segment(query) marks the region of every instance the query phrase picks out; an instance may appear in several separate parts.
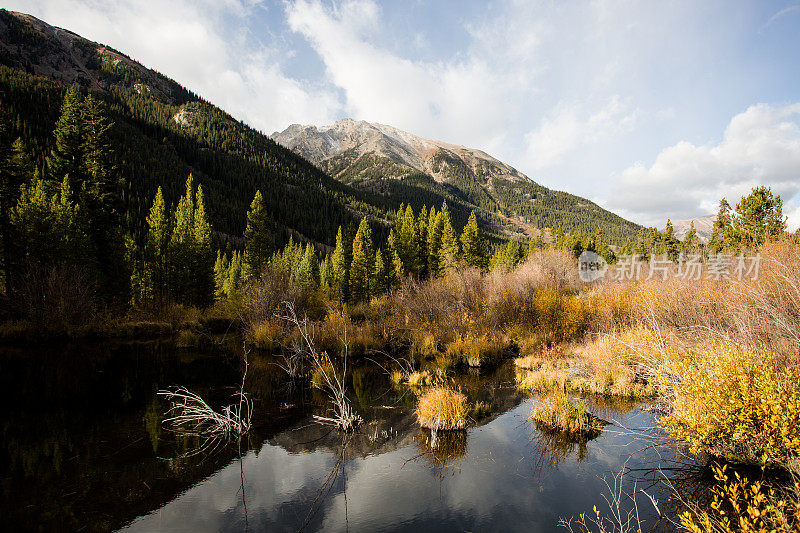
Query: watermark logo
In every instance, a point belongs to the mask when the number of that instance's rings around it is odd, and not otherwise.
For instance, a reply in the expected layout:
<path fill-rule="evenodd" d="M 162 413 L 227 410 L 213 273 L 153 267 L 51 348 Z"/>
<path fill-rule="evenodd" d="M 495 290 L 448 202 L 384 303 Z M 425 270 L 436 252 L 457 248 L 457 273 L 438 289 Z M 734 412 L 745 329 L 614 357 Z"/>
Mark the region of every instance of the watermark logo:
<path fill-rule="evenodd" d="M 588 251 L 583 251 L 578 259 L 578 271 L 580 279 L 585 282 L 591 282 L 604 277 L 609 266 L 603 257 L 594 252 Z"/>
<path fill-rule="evenodd" d="M 580 280 L 591 282 L 604 277 L 609 271 L 609 278 L 616 281 L 657 279 L 665 281 L 669 278 L 697 281 L 703 279 L 717 281 L 758 280 L 762 258 L 760 254 L 752 256 L 721 254 L 712 254 L 705 256 L 698 254 L 682 254 L 675 260 L 668 258 L 666 254 L 655 254 L 644 260 L 636 255 L 621 255 L 615 265 L 609 267 L 601 256 L 593 252 L 586 251 L 579 256 L 578 267 Z"/>

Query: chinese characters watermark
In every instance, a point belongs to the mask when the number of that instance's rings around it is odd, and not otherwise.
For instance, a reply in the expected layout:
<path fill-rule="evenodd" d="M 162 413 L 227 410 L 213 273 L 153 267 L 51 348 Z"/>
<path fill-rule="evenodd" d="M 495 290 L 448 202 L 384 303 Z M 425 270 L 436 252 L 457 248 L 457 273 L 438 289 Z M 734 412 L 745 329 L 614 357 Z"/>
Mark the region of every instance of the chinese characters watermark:
<path fill-rule="evenodd" d="M 714 254 L 703 256 L 699 254 L 681 255 L 676 261 L 670 260 L 666 254 L 653 255 L 646 261 L 635 255 L 622 255 L 616 264 L 610 267 L 603 258 L 592 252 L 583 252 L 578 261 L 579 276 L 583 281 L 590 282 L 605 277 L 610 270 L 610 278 L 616 281 L 635 280 L 666 280 L 671 277 L 680 279 L 696 281 L 703 279 L 718 281 L 727 280 L 756 280 L 759 274 L 762 257 L 758 254 L 752 256 L 724 254 Z"/>

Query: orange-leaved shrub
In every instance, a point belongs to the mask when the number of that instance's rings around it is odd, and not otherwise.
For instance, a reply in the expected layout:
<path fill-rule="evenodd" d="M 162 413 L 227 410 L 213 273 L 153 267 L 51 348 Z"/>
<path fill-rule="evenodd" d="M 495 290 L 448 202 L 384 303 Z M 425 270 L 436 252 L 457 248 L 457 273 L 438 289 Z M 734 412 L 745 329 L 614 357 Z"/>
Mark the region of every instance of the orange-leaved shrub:
<path fill-rule="evenodd" d="M 659 374 L 659 389 L 671 402 L 671 412 L 661 421 L 673 436 L 688 443 L 694 452 L 705 452 L 733 460 L 751 463 L 788 465 L 800 458 L 800 367 L 796 364 L 786 365 L 780 355 L 769 350 L 756 350 L 726 342 L 718 342 L 700 349 L 676 356 L 665 363 Z"/>

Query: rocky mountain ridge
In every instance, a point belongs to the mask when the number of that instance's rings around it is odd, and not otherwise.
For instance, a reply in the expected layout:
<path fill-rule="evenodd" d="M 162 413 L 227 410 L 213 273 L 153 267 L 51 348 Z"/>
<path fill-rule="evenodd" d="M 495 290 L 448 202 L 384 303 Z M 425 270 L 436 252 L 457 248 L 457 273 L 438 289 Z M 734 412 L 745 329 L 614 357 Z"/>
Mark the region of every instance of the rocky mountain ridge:
<path fill-rule="evenodd" d="M 327 126 L 293 124 L 284 130 L 271 134 L 271 139 L 307 159 L 338 180 L 369 192 L 438 206 L 444 201 L 462 213 L 473 210 L 499 234 L 511 237 L 524 237 L 561 225 L 567 231 L 591 231 L 600 226 L 615 239 L 622 240 L 635 234 L 637 226 L 601 208 L 589 200 L 541 186 L 520 171 L 481 150 L 419 136 L 389 125 L 345 118 Z"/>
<path fill-rule="evenodd" d="M 526 176 L 510 166 L 479 150 L 418 136 L 391 126 L 346 118 L 324 127 L 294 124 L 283 131 L 273 133 L 270 138 L 323 167 L 331 166 L 325 162 L 343 153 L 357 157 L 372 154 L 388 158 L 400 165 L 404 165 L 430 175 L 440 182 L 446 181 L 447 177 L 441 166 L 436 164 L 437 155 L 443 152 L 462 161 L 474 173 L 516 181 L 529 180 Z"/>

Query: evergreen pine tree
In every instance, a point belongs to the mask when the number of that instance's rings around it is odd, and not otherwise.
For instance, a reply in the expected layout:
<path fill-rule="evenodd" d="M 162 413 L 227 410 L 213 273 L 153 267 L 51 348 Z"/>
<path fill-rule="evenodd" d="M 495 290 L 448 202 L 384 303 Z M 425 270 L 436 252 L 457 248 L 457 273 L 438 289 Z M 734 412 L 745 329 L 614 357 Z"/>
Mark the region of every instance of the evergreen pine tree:
<path fill-rule="evenodd" d="M 772 195 L 770 187 L 763 186 L 752 189 L 751 193 L 740 200 L 736 207 L 733 225 L 739 243 L 750 248 L 760 245 L 769 240 L 775 240 L 782 235 L 786 228 L 786 221 L 782 213 L 782 200 L 780 196 Z"/>
<path fill-rule="evenodd" d="M 319 284 L 319 265 L 315 250 L 310 243 L 307 243 L 298 267 L 298 272 L 297 276 L 298 282 L 303 287 L 312 288 Z"/>
<path fill-rule="evenodd" d="M 431 277 L 439 275 L 439 258 L 441 247 L 441 243 L 444 219 L 440 211 L 438 214 L 433 206 L 429 214 L 428 235 L 427 248 L 429 274 Z"/>
<path fill-rule="evenodd" d="M 4 142 L 4 132 L 0 130 L 0 235 L 6 296 L 11 297 L 14 285 L 15 265 L 17 241 L 12 234 L 12 227 L 10 217 L 12 209 L 16 206 L 20 193 L 20 187 L 25 183 L 33 178 L 34 170 L 32 162 L 28 156 L 21 138 L 16 139 L 11 145 Z M 0 129 L 4 125 L 0 123 Z"/>
<path fill-rule="evenodd" d="M 34 180 L 29 185 L 21 187 L 20 199 L 10 215 L 15 234 L 20 240 L 20 258 L 22 263 L 30 267 L 37 266 L 46 270 L 64 266 L 82 268 L 90 254 L 90 243 L 85 230 L 86 226 L 80 208 L 73 200 L 69 179 L 65 177 L 58 192 L 50 196 L 44 180 Z"/>
<path fill-rule="evenodd" d="M 373 271 L 373 276 L 370 288 L 373 296 L 379 296 L 386 292 L 388 288 L 388 277 L 386 265 L 383 258 L 383 254 L 381 250 L 377 250 L 375 254 L 375 265 Z"/>
<path fill-rule="evenodd" d="M 129 293 L 130 271 L 126 268 L 124 239 L 121 214 L 123 210 L 122 194 L 117 179 L 110 133 L 113 124 L 109 121 L 101 102 L 89 95 L 80 106 L 80 167 L 82 186 L 78 191 L 81 204 L 85 210 L 90 238 L 97 254 L 96 263 L 104 295 L 119 302 Z"/>
<path fill-rule="evenodd" d="M 229 262 L 226 255 L 223 255 L 221 251 L 218 250 L 216 260 L 214 264 L 215 292 L 215 299 L 220 300 L 226 296 L 226 285 L 229 275 Z"/>
<path fill-rule="evenodd" d="M 239 252 L 234 252 L 230 261 L 228 268 L 228 275 L 224 285 L 224 291 L 226 296 L 230 296 L 240 289 L 242 284 L 243 270 L 243 265 L 242 254 Z"/>
<path fill-rule="evenodd" d="M 459 247 L 457 237 L 451 221 L 449 212 L 445 206 L 440 214 L 442 218 L 442 228 L 441 247 L 439 251 L 438 276 L 444 276 L 448 273 L 457 269 L 459 265 Z"/>
<path fill-rule="evenodd" d="M 55 145 L 48 159 L 48 168 L 50 176 L 58 180 L 63 179 L 65 175 L 69 175 L 74 188 L 81 191 L 84 179 L 83 166 L 82 147 L 84 138 L 83 131 L 82 103 L 80 94 L 76 88 L 70 87 L 66 92 L 62 104 L 61 113 L 55 127 Z"/>
<path fill-rule="evenodd" d="M 404 265 L 405 270 L 412 274 L 419 274 L 421 266 L 419 263 L 419 252 L 417 246 L 417 228 L 415 216 L 411 205 L 408 205 L 405 210 L 399 218 L 399 224 L 396 230 L 396 244 L 398 253 Z"/>
<path fill-rule="evenodd" d="M 110 136 L 110 131 L 113 125 L 107 118 L 101 102 L 89 95 L 81 107 L 82 135 L 82 141 L 80 147 L 82 168 L 86 181 L 83 194 L 90 200 L 91 208 L 98 212 L 95 216 L 102 218 L 101 223 L 119 224 L 117 217 L 121 207 L 121 195 L 115 179 L 115 168 L 113 162 L 113 153 Z"/>
<path fill-rule="evenodd" d="M 417 218 L 416 248 L 417 254 L 417 263 L 419 266 L 419 273 L 420 277 L 427 277 L 429 273 L 428 266 L 428 254 L 427 250 L 429 214 L 427 208 L 423 206 Z"/>
<path fill-rule="evenodd" d="M 322 287 L 329 290 L 333 288 L 333 270 L 332 263 L 331 254 L 327 254 L 324 259 L 320 263 L 320 283 Z"/>
<path fill-rule="evenodd" d="M 405 277 L 405 270 L 396 248 L 396 240 L 394 231 L 392 229 L 387 240 L 387 244 L 386 255 L 387 261 L 385 265 L 387 273 L 387 289 L 394 289 L 398 287 Z"/>
<path fill-rule="evenodd" d="M 486 271 L 488 264 L 488 260 L 486 246 L 479 233 L 475 211 L 472 212 L 462 233 L 461 239 L 463 256 L 465 263 L 469 266 L 481 269 Z"/>
<path fill-rule="evenodd" d="M 340 226 L 337 233 L 334 252 L 331 256 L 331 264 L 330 285 L 333 290 L 337 293 L 339 297 L 343 297 L 344 293 L 344 284 L 345 284 L 348 265 L 343 234 L 341 226 Z"/>
<path fill-rule="evenodd" d="M 195 210 L 194 205 L 194 187 L 191 173 L 186 182 L 185 194 L 180 198 L 173 217 L 172 230 L 168 251 L 169 278 L 168 283 L 169 290 L 177 303 L 193 305 L 193 267 L 195 262 L 194 221 Z"/>
<path fill-rule="evenodd" d="M 732 227 L 732 222 L 731 209 L 730 205 L 724 197 L 720 202 L 717 216 L 713 225 L 712 232 L 709 242 L 709 248 L 711 252 L 716 254 L 722 251 L 726 245 L 726 236 L 730 238 Z"/>
<path fill-rule="evenodd" d="M 366 218 L 363 218 L 353 241 L 353 250 L 352 261 L 350 269 L 350 289 L 351 297 L 356 301 L 361 301 L 367 299 L 370 294 L 370 283 L 372 276 L 372 270 L 375 262 L 371 230 Z"/>
<path fill-rule="evenodd" d="M 402 262 L 396 250 L 392 250 L 389 256 L 390 260 L 387 270 L 387 281 L 389 289 L 393 290 L 399 287 L 404 279 L 404 274 Z"/>
<path fill-rule="evenodd" d="M 250 277 L 258 276 L 262 268 L 266 263 L 272 252 L 271 224 L 261 192 L 257 190 L 247 215 L 247 226 L 244 233 L 245 244 L 244 259 L 245 276 Z"/>
<path fill-rule="evenodd" d="M 202 184 L 197 188 L 196 199 L 196 204 L 193 217 L 193 249 L 194 253 L 193 264 L 194 283 L 192 292 L 195 304 L 201 307 L 205 307 L 213 301 L 214 287 L 214 257 L 212 247 L 212 230 L 206 212 Z"/>
<path fill-rule="evenodd" d="M 168 270 L 167 259 L 169 239 L 169 221 L 161 188 L 159 186 L 147 219 L 148 228 L 144 253 L 143 292 L 143 299 L 153 301 L 162 310 L 166 302 L 167 292 L 167 278 Z"/>
<path fill-rule="evenodd" d="M 693 220 L 690 224 L 690 228 L 680 246 L 681 252 L 690 253 L 695 251 L 699 247 L 700 243 L 695 227 Z"/>
<path fill-rule="evenodd" d="M 532 235 L 529 241 L 527 253 L 526 256 L 531 256 L 536 250 L 540 250 L 546 248 L 547 244 L 544 238 L 544 232 L 540 230 L 535 236 Z"/>
<path fill-rule="evenodd" d="M 674 235 L 674 227 L 670 220 L 668 219 L 662 240 L 667 258 L 672 261 L 677 261 L 680 251 L 678 242 Z"/>

